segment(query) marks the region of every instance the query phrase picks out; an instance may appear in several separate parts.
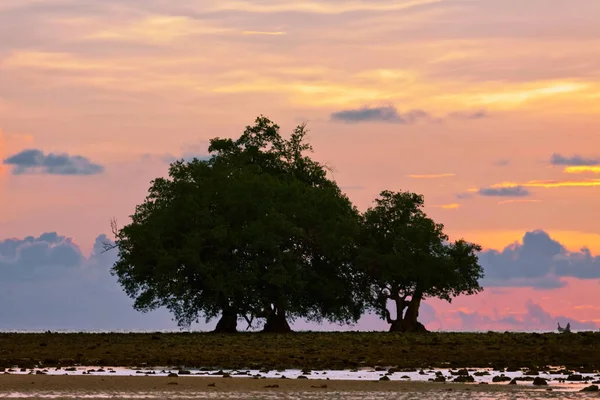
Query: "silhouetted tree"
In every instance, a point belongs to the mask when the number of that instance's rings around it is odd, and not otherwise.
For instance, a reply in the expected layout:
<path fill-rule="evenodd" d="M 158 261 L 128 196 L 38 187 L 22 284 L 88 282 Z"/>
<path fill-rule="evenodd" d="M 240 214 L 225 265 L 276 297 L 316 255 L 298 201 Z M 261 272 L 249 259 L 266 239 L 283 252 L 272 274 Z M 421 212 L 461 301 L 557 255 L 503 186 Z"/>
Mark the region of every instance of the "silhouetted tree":
<path fill-rule="evenodd" d="M 426 331 L 425 327 L 418 321 L 419 309 L 422 300 L 427 297 L 437 297 L 451 302 L 452 298 L 462 294 L 468 295 L 477 293 L 482 290 L 478 282 L 483 276 L 483 269 L 478 263 L 476 252 L 481 250 L 481 246 L 460 240 L 451 243 L 443 232 L 443 225 L 436 223 L 425 215 L 422 209 L 424 202 L 423 196 L 414 193 L 383 191 L 375 201 L 375 206 L 368 209 L 363 216 L 362 230 L 358 241 L 359 251 L 359 266 L 369 276 L 371 293 L 370 300 L 371 307 L 390 324 L 390 331 Z M 395 302 L 396 318 L 392 318 L 387 306 L 390 300 Z"/>
<path fill-rule="evenodd" d="M 256 318 L 265 318 L 264 330 L 270 332 L 290 332 L 288 321 L 300 317 L 318 321 L 325 319 L 340 322 L 356 321 L 364 311 L 353 262 L 356 250 L 354 241 L 359 227 L 359 214 L 334 181 L 328 179 L 326 168 L 303 153 L 312 149 L 305 141 L 305 126 L 298 126 L 288 140 L 280 136 L 278 126 L 262 116 L 237 140 L 216 138 L 211 140 L 209 160 L 178 161 L 170 165 L 169 177 L 154 179 L 145 202 L 136 207 L 130 223 L 115 233 L 120 257 L 112 269 L 126 293 L 135 300 L 134 307 L 142 312 L 164 306 L 172 311 L 181 326 L 188 325 L 202 315 L 208 320 L 221 315 L 216 331 L 235 332 L 239 318 L 244 316 L 250 325 Z"/>

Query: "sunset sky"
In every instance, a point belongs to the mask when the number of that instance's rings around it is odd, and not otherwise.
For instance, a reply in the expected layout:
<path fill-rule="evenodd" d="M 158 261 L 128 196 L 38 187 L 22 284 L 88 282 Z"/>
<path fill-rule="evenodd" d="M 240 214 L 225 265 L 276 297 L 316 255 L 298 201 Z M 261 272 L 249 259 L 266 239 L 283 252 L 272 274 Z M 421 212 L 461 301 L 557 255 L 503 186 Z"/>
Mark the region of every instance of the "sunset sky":
<path fill-rule="evenodd" d="M 315 158 L 334 168 L 333 176 L 361 211 L 366 209 L 381 190 L 408 190 L 425 194 L 427 214 L 445 225 L 450 236 L 480 243 L 485 248 L 480 258 L 486 272 L 484 293 L 447 303 L 428 299 L 420 315 L 431 330 L 553 330 L 557 321 L 583 330 L 600 327 L 600 2 L 596 0 L 112 0 L 0 0 L 0 304 L 0 329 L 175 329 L 167 312 L 137 313 L 108 272 L 116 254 L 98 254 L 112 216 L 122 224 L 143 199 L 151 179 L 166 174 L 169 162 L 177 158 L 207 155 L 207 141 L 213 137 L 237 137 L 260 113 L 272 118 L 286 135 L 298 124 L 307 121 Z M 385 329 L 385 324 L 367 316 L 355 329 Z M 296 329 L 320 329 L 299 321 Z"/>

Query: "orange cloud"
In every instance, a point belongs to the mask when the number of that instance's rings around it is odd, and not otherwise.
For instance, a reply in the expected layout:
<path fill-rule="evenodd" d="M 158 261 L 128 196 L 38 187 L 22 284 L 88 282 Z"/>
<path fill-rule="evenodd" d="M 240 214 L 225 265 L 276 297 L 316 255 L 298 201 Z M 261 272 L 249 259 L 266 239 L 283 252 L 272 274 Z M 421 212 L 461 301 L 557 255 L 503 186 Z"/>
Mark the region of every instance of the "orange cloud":
<path fill-rule="evenodd" d="M 470 230 L 466 231 L 455 229 L 448 227 L 448 232 L 451 238 L 455 239 L 462 237 L 480 244 L 487 250 L 489 249 L 502 250 L 507 246 L 515 242 L 521 242 L 523 237 L 523 230 Z M 555 240 L 559 242 L 570 251 L 578 251 L 583 247 L 587 247 L 595 254 L 600 254 L 600 234 L 566 230 L 545 229 L 545 231 Z"/>
<path fill-rule="evenodd" d="M 538 203 L 542 202 L 542 200 L 526 199 L 509 199 L 507 200 L 503 200 L 496 203 L 500 205 L 504 204 L 521 203 Z"/>
<path fill-rule="evenodd" d="M 137 41 L 156 44 L 164 44 L 187 36 L 202 35 L 230 32 L 230 29 L 207 25 L 206 21 L 200 22 L 187 17 L 173 16 L 155 15 L 127 24 L 115 25 L 85 36 L 86 39 L 103 39 L 133 41 Z"/>
<path fill-rule="evenodd" d="M 273 2 L 266 4 L 260 4 L 256 2 L 244 1 L 224 1 L 216 3 L 212 10 L 215 11 L 227 11 L 231 10 L 258 13 L 302 12 L 320 14 L 340 14 L 349 12 L 370 11 L 380 11 L 384 12 L 397 11 L 421 6 L 429 4 L 440 3 L 444 0 L 404 0 L 406 1 L 384 2 L 379 1 L 359 2 L 354 1 L 334 3 L 311 1 Z"/>
<path fill-rule="evenodd" d="M 286 35 L 286 32 L 280 31 L 257 31 L 250 30 L 246 31 L 243 31 L 242 34 L 245 35 L 274 35 L 272 36 Z"/>
<path fill-rule="evenodd" d="M 454 203 L 450 204 L 436 205 L 430 206 L 435 208 L 450 209 L 456 209 L 460 207 L 460 204 Z"/>
<path fill-rule="evenodd" d="M 563 172 L 570 174 L 577 174 L 590 172 L 591 173 L 600 174 L 600 166 L 596 165 L 594 166 L 568 166 L 564 168 Z"/>
<path fill-rule="evenodd" d="M 523 187 L 535 187 L 548 188 L 571 187 L 596 187 L 600 186 L 600 179 L 586 179 L 584 180 L 533 180 L 525 182 L 520 183 L 514 182 L 504 182 L 492 185 L 492 188 Z"/>
<path fill-rule="evenodd" d="M 453 173 L 442 173 L 438 174 L 412 174 L 407 176 L 414 179 L 435 179 L 437 178 L 452 177 L 456 175 Z"/>

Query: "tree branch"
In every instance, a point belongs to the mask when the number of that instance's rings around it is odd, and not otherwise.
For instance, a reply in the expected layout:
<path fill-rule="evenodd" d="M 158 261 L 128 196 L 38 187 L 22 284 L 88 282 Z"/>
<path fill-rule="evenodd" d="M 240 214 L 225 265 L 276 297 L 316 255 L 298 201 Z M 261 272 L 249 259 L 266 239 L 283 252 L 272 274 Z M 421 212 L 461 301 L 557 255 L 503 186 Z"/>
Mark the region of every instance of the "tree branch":
<path fill-rule="evenodd" d="M 113 217 L 110 222 L 112 236 L 115 238 L 115 241 L 113 242 L 109 240 L 105 240 L 102 244 L 103 250 L 101 253 L 102 254 L 111 250 L 118 247 L 118 239 L 117 241 L 119 231 L 116 218 Z"/>

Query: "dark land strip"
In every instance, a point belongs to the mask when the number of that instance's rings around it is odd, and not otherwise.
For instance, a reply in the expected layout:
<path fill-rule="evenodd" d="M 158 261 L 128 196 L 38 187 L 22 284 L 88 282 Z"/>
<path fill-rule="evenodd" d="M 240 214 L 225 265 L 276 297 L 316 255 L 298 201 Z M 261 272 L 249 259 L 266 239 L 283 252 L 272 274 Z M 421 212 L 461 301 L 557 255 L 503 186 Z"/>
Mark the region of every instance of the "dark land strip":
<path fill-rule="evenodd" d="M 19 366 L 20 368 L 70 366 L 74 365 L 143 367 L 162 366 L 221 369 L 351 369 L 363 367 L 434 368 L 543 368 L 547 366 L 563 366 L 581 372 L 591 372 L 600 369 L 600 332 L 586 332 L 565 334 L 507 333 L 445 333 L 401 334 L 382 332 L 327 332 L 323 333 L 300 332 L 288 334 L 243 333 L 227 335 L 208 333 L 0 333 L 0 368 Z"/>

